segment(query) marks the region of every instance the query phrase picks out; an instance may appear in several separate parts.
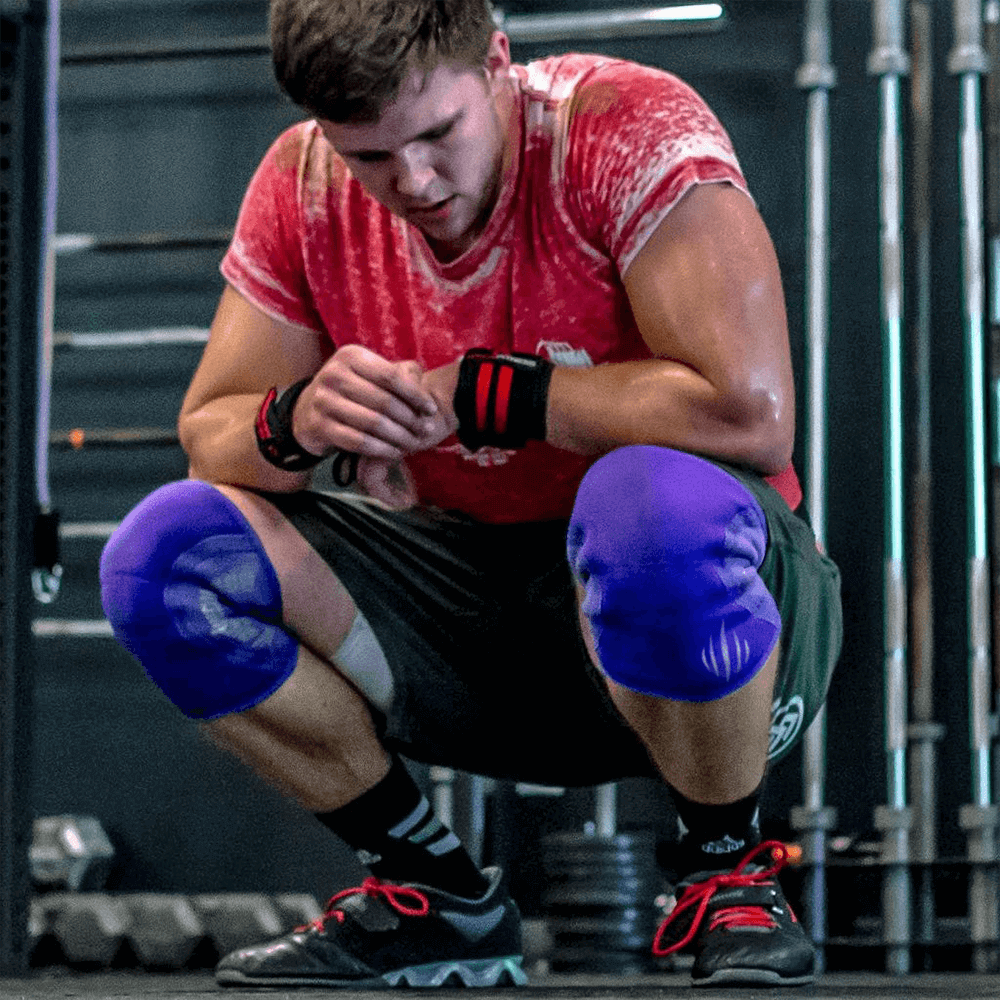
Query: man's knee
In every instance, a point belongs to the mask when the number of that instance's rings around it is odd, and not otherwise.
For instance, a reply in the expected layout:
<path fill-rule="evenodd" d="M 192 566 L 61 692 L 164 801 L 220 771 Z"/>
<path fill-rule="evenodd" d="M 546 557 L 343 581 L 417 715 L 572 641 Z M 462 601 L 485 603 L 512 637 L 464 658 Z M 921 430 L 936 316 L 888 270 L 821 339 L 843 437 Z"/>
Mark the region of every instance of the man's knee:
<path fill-rule="evenodd" d="M 281 591 L 277 576 L 256 534 L 233 503 L 207 483 L 191 480 L 167 484 L 142 501 L 125 519 L 111 537 L 102 554 L 100 568 L 103 607 L 118 639 L 140 662 L 150 677 L 186 716 L 207 720 L 245 709 L 262 701 L 281 686 L 295 667 L 299 645 L 283 626 Z"/>
<path fill-rule="evenodd" d="M 591 623 L 601 668 L 615 681 L 633 690 L 687 702 L 716 700 L 746 684 L 763 667 L 778 638 L 782 622 L 774 600 L 758 572 L 767 551 L 767 522 L 758 502 L 738 480 L 710 462 L 680 451 L 654 446 L 634 446 L 617 449 L 594 464 L 581 482 L 569 529 L 567 557 L 585 596 L 580 607 Z"/>

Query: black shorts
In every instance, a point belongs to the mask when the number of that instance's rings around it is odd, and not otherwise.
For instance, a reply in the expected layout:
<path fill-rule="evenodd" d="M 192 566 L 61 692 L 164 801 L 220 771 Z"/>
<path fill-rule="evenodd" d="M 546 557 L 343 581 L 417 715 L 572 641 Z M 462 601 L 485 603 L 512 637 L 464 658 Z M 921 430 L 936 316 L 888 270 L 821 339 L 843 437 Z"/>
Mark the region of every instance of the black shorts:
<path fill-rule="evenodd" d="M 489 526 L 458 513 L 424 507 L 397 513 L 351 493 L 264 494 L 324 558 L 370 624 L 381 645 L 395 680 L 395 698 L 386 716 L 375 715 L 385 746 L 419 762 L 444 765 L 484 776 L 558 786 L 579 786 L 656 773 L 641 742 L 618 714 L 584 644 L 577 615 L 574 585 L 566 556 L 567 521 Z M 759 476 L 721 465 L 751 490 L 767 515 L 770 544 L 760 571 L 783 616 L 782 649 L 772 728 L 772 760 L 785 755 L 822 705 L 841 644 L 839 574 L 832 562 L 817 552 L 811 530 Z"/>

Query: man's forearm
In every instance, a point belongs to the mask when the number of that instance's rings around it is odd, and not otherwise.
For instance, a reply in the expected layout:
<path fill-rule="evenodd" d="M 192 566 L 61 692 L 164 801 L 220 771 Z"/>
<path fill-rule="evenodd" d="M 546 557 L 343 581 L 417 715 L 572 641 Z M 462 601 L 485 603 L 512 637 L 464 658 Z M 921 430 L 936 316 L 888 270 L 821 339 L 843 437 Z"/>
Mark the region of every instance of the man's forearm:
<path fill-rule="evenodd" d="M 606 364 L 591 368 L 556 367 L 550 384 L 547 417 L 547 441 L 555 446 L 582 455 L 599 455 L 627 444 L 651 444 L 671 447 L 728 461 L 772 474 L 782 471 L 790 461 L 794 430 L 793 401 L 780 398 L 781 394 L 762 387 L 741 392 L 720 392 L 706 379 L 685 365 L 670 361 L 654 360 Z"/>
<path fill-rule="evenodd" d="M 210 482 L 219 483 L 272 492 L 294 492 L 305 488 L 311 480 L 311 472 L 285 472 L 268 463 L 259 452 L 254 432 L 254 425 L 263 397 L 247 395 L 216 398 L 193 412 L 180 416 L 179 435 L 190 462 L 190 476 Z"/>

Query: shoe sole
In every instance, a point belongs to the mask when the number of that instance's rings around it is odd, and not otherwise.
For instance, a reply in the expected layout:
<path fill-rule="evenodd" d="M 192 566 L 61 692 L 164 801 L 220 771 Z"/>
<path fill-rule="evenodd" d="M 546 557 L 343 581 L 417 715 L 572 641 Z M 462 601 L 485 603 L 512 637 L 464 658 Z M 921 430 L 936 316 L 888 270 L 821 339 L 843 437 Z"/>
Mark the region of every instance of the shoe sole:
<path fill-rule="evenodd" d="M 433 988 L 447 986 L 481 988 L 514 986 L 527 986 L 528 978 L 522 967 L 521 956 L 509 956 L 504 958 L 431 963 L 390 971 L 379 977 L 362 980 L 345 980 L 320 977 L 286 976 L 255 977 L 234 969 L 219 970 L 216 974 L 216 982 L 223 986 L 311 986 L 376 989 L 405 988 Z"/>
<path fill-rule="evenodd" d="M 815 972 L 793 977 L 783 976 L 776 972 L 762 969 L 741 969 L 735 968 L 718 971 L 706 977 L 692 978 L 692 985 L 696 987 L 708 987 L 732 985 L 737 986 L 794 986 L 807 985 L 815 981 Z"/>
<path fill-rule="evenodd" d="M 395 987 L 438 987 L 447 986 L 484 987 L 527 986 L 528 978 L 521 965 L 522 960 L 519 956 L 506 958 L 430 964 L 410 967 L 385 974 L 381 977 Z"/>

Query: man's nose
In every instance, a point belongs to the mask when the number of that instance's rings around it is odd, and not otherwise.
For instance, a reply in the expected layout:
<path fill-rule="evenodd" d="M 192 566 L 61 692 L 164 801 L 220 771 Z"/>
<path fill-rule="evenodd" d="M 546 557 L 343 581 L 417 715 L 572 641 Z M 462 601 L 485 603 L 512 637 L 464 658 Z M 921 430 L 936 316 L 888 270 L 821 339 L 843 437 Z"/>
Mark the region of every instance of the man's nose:
<path fill-rule="evenodd" d="M 426 151 L 416 147 L 406 148 L 399 153 L 396 177 L 396 187 L 400 194 L 412 198 L 419 198 L 429 191 L 435 177 L 435 171 L 429 160 Z"/>

